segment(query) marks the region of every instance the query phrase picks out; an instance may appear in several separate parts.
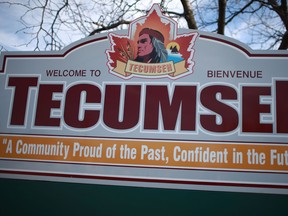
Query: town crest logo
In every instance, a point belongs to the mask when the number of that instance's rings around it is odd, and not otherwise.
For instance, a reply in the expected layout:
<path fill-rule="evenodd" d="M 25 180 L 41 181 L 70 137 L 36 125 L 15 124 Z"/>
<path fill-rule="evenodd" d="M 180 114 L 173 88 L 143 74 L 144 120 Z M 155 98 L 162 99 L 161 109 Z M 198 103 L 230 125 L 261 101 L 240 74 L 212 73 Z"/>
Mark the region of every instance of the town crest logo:
<path fill-rule="evenodd" d="M 193 49 L 198 33 L 196 32 L 181 34 L 177 34 L 177 22 L 170 18 L 163 15 L 158 4 L 154 4 L 146 16 L 138 18 L 131 23 L 129 27 L 128 35 L 119 35 L 112 33 L 109 34 L 111 49 L 106 51 L 110 73 L 125 79 L 129 79 L 133 77 L 152 78 L 161 78 L 168 77 L 172 79 L 176 79 L 193 73 L 193 69 L 194 63 L 193 59 L 194 53 L 194 49 Z"/>

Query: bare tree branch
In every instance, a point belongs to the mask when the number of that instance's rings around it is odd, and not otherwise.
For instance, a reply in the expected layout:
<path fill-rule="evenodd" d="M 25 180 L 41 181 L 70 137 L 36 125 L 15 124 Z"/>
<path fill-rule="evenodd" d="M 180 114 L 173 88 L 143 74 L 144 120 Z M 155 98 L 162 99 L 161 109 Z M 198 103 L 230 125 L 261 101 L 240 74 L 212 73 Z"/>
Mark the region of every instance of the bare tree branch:
<path fill-rule="evenodd" d="M 182 5 L 184 10 L 184 17 L 187 22 L 189 28 L 192 29 L 198 29 L 195 18 L 193 12 L 192 8 L 188 0 L 181 0 Z"/>
<path fill-rule="evenodd" d="M 280 50 L 284 50 L 288 49 L 288 31 L 286 31 L 283 36 L 282 39 L 281 43 L 278 49 Z"/>
<path fill-rule="evenodd" d="M 225 27 L 226 11 L 226 0 L 218 0 L 219 7 L 218 24 L 218 29 L 217 33 L 220 34 L 224 35 Z"/>
<path fill-rule="evenodd" d="M 26 35 L 28 39 L 23 45 L 28 46 L 34 46 L 34 50 L 57 50 L 61 49 L 69 43 L 84 37 L 92 35 L 105 31 L 127 28 L 129 23 L 136 18 L 140 16 L 145 15 L 151 6 L 152 0 L 107 0 L 103 1 L 95 0 L 22 0 L 7 1 L 0 2 L 10 7 L 21 8 L 24 12 L 19 16 L 19 20 L 23 27 L 16 32 Z M 209 1 L 197 0 L 181 0 L 179 5 L 180 7 L 175 8 L 175 1 L 160 0 L 160 4 L 163 12 L 180 23 L 185 27 L 224 34 L 229 31 L 230 35 L 239 36 L 240 34 L 247 44 L 265 49 L 288 49 L 287 44 L 288 19 L 287 0 L 249 0 L 245 1 L 237 0 L 213 0 Z"/>
<path fill-rule="evenodd" d="M 251 6 L 252 2 L 253 4 L 254 2 L 253 0 L 249 2 L 243 7 L 238 11 L 232 14 L 231 17 L 229 17 L 228 21 L 227 19 L 225 23 L 226 25 L 230 23 L 230 21 L 231 23 L 233 19 L 239 15 L 239 14 L 244 13 L 244 12 L 247 8 Z"/>
<path fill-rule="evenodd" d="M 104 31 L 113 29 L 121 25 L 126 24 L 130 24 L 130 21 L 121 20 L 117 22 L 116 23 L 110 24 L 106 26 L 102 25 L 102 27 L 94 30 L 88 35 L 91 36 L 93 35 Z M 95 24 L 97 24 L 96 22 Z"/>

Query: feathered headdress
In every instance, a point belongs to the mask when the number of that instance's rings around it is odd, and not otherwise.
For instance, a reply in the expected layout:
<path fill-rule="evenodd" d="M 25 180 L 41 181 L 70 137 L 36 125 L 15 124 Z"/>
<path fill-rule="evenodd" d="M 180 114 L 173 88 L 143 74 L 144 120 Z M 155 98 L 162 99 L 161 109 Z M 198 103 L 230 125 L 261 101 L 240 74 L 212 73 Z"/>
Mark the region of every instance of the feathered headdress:
<path fill-rule="evenodd" d="M 167 60 L 168 53 L 165 47 L 163 42 L 154 37 L 152 40 L 152 43 L 155 49 L 156 55 L 157 53 L 157 58 L 161 59 L 160 60 L 160 62 L 166 62 Z"/>

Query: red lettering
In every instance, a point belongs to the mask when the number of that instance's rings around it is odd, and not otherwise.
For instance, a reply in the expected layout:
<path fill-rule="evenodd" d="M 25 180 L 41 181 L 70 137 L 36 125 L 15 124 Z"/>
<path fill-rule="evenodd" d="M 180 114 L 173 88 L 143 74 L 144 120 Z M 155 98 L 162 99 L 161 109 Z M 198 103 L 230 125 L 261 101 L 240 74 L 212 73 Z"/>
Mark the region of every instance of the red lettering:
<path fill-rule="evenodd" d="M 121 98 L 121 85 L 106 85 L 105 95 L 104 108 L 103 119 L 104 123 L 109 127 L 115 129 L 130 129 L 137 125 L 139 121 L 140 106 L 141 90 L 141 85 L 129 85 L 125 86 L 125 91 L 124 96 L 125 97 Z M 122 99 L 124 102 L 122 106 L 121 103 Z M 121 119 L 120 115 L 121 113 L 123 117 Z M 122 112 L 120 113 L 120 107 Z"/>
<path fill-rule="evenodd" d="M 242 103 L 242 131 L 245 132 L 271 133 L 273 130 L 272 124 L 265 123 L 261 123 L 261 121 L 260 117 L 261 113 L 270 113 L 270 105 L 268 104 L 261 104 L 260 101 L 260 96 L 270 96 L 271 94 L 271 88 L 269 87 L 248 86 L 244 86 L 242 90 L 242 98 L 243 96 Z"/>
<path fill-rule="evenodd" d="M 65 91 L 63 84 L 43 83 L 38 83 L 38 77 L 12 77 L 8 79 L 7 87 L 13 90 L 13 96 L 9 122 L 11 126 L 24 126 L 28 115 L 35 113 L 35 119 L 34 126 L 60 127 L 64 123 L 69 127 L 83 129 L 94 127 L 102 119 L 101 126 L 117 130 L 126 130 L 140 127 L 145 130 L 170 131 L 196 131 L 196 121 L 199 116 L 199 124 L 203 132 L 226 133 L 236 131 L 241 122 L 241 133 L 269 133 L 288 134 L 288 80 L 277 80 L 274 87 L 275 95 L 271 96 L 272 86 L 243 86 L 239 100 L 237 92 L 233 87 L 224 85 L 207 85 L 201 90 L 199 99 L 196 85 L 175 85 L 174 89 L 168 85 L 145 85 L 143 90 L 142 85 L 134 84 L 106 84 L 103 101 L 101 89 L 96 85 L 85 83 L 74 84 Z M 36 109 L 28 104 L 32 90 L 35 90 Z M 201 107 L 205 109 L 205 113 L 196 113 Z M 56 94 L 62 96 L 57 98 Z M 142 95 L 146 98 L 141 99 Z M 57 114 L 52 111 L 56 110 Z"/>
<path fill-rule="evenodd" d="M 200 116 L 200 121 L 203 128 L 209 131 L 214 132 L 229 132 L 235 130 L 238 126 L 239 119 L 238 118 L 238 114 L 236 110 L 230 106 L 224 103 L 223 100 L 237 100 L 237 93 L 232 87 L 226 86 L 215 85 L 213 86 L 209 86 L 203 89 L 201 93 L 200 99 L 203 106 L 208 109 L 216 113 L 221 117 L 221 121 L 217 121 L 217 114 L 206 114 Z M 221 98 L 217 98 L 218 93 Z"/>
<path fill-rule="evenodd" d="M 101 91 L 97 86 L 89 84 L 79 84 L 71 87 L 67 90 L 66 97 L 64 112 L 64 120 L 67 125 L 71 127 L 78 128 L 88 128 L 93 126 L 97 123 L 99 119 L 100 111 L 98 110 L 89 110 L 88 108 L 84 108 L 85 104 L 92 103 L 101 103 Z M 83 100 L 83 96 L 85 100 L 84 104 L 81 104 L 81 97 Z"/>
<path fill-rule="evenodd" d="M 36 114 L 35 119 L 35 126 L 60 126 L 60 118 L 52 118 L 51 115 L 51 109 L 59 109 L 61 104 L 61 101 L 57 100 L 53 100 L 53 94 L 57 92 L 62 92 L 63 90 L 63 85 L 58 84 L 41 84 L 39 87 L 38 98 Z"/>
<path fill-rule="evenodd" d="M 277 133 L 288 133 L 288 81 L 280 80 L 281 81 L 276 81 L 276 123 Z"/>
<path fill-rule="evenodd" d="M 16 125 L 23 126 L 25 121 L 27 106 L 27 104 L 29 92 L 30 87 L 36 87 L 38 83 L 38 77 L 9 77 L 8 86 L 13 87 L 14 87 L 14 99 L 13 103 L 12 108 L 10 123 L 12 125 Z"/>
<path fill-rule="evenodd" d="M 164 130 L 175 130 L 178 117 L 180 111 L 181 115 L 181 130 L 188 131 L 195 131 L 196 107 L 196 96 L 197 86 L 175 86 L 174 92 L 170 104 L 170 100 L 167 86 L 147 86 L 146 91 L 146 101 L 144 123 L 144 129 L 149 129 L 158 130 L 159 121 L 159 112 L 161 109 L 162 118 L 163 122 Z"/>

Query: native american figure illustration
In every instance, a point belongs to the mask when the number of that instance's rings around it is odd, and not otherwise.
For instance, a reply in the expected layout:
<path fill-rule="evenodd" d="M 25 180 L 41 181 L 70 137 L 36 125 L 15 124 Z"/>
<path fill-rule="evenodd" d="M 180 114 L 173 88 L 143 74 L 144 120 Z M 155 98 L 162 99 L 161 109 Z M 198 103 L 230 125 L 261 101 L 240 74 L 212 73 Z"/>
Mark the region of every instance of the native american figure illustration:
<path fill-rule="evenodd" d="M 109 37 L 111 44 L 111 49 L 106 51 L 108 59 L 109 72 L 117 76 L 125 79 L 129 79 L 133 77 L 150 78 L 158 78 L 167 77 L 172 79 L 176 79 L 193 73 L 194 62 L 193 58 L 194 54 L 194 46 L 198 33 L 196 32 L 191 32 L 180 34 L 178 34 L 177 23 L 172 19 L 168 18 L 162 14 L 161 9 L 157 6 L 153 6 L 148 14 L 132 22 L 129 26 L 129 30 L 127 35 L 122 33 L 120 34 L 109 33 Z"/>
<path fill-rule="evenodd" d="M 162 34 L 158 31 L 153 29 L 147 28 L 145 28 L 140 31 L 139 35 L 139 39 L 137 42 L 137 48 L 138 48 L 137 52 L 137 56 L 135 60 L 135 61 L 149 63 L 153 63 L 166 62 L 167 60 L 168 53 L 164 45 L 164 38 Z"/>

